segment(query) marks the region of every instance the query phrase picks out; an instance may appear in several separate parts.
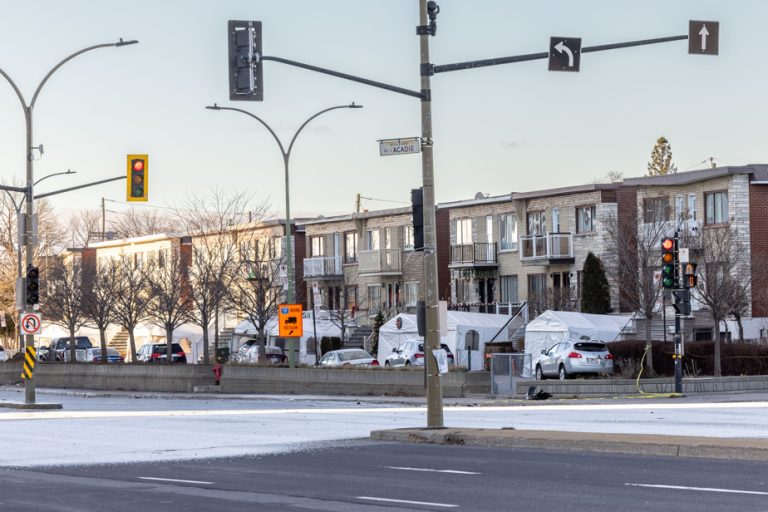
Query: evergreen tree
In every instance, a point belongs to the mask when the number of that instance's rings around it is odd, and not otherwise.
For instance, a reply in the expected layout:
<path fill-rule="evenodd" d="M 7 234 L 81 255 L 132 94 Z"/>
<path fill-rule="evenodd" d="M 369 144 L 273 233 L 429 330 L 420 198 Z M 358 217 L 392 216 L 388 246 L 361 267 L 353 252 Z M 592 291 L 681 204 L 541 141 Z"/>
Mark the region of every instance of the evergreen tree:
<path fill-rule="evenodd" d="M 374 318 L 373 326 L 373 332 L 370 341 L 369 351 L 375 359 L 377 357 L 379 337 L 379 331 L 381 327 L 386 321 L 382 312 L 381 311 L 376 314 Z"/>
<path fill-rule="evenodd" d="M 660 136 L 657 140 L 651 155 L 651 160 L 647 166 L 649 176 L 660 175 L 664 175 L 677 172 L 677 168 L 672 161 L 672 155 L 671 146 L 668 140 L 664 136 Z"/>
<path fill-rule="evenodd" d="M 585 313 L 600 314 L 606 314 L 611 311 L 610 300 L 610 291 L 605 271 L 601 260 L 590 251 L 585 260 L 582 272 L 581 293 L 581 312 Z"/>

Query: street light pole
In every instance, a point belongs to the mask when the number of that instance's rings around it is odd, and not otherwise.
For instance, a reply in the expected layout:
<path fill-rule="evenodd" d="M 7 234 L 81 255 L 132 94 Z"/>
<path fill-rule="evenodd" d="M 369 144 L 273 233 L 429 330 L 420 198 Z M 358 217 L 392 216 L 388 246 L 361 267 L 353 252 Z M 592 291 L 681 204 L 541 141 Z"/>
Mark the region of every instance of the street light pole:
<path fill-rule="evenodd" d="M 327 112 L 338 109 L 347 108 L 362 108 L 362 105 L 356 105 L 354 102 L 348 105 L 341 105 L 327 108 L 318 112 L 307 119 L 299 128 L 294 135 L 286 151 L 281 141 L 274 131 L 267 123 L 257 116 L 245 110 L 231 107 L 221 107 L 216 104 L 212 106 L 206 106 L 206 109 L 217 110 L 229 110 L 243 113 L 259 121 L 269 132 L 277 143 L 283 157 L 284 165 L 285 190 L 286 212 L 285 226 L 286 238 L 286 260 L 288 285 L 287 302 L 291 303 L 295 302 L 293 252 L 291 234 L 291 223 L 289 181 L 289 163 L 291 152 L 298 136 L 309 122 Z"/>
<path fill-rule="evenodd" d="M 33 266 L 33 251 L 36 241 L 33 237 L 34 197 L 34 170 L 33 165 L 34 159 L 33 148 L 33 111 L 38 97 L 43 87 L 54 73 L 67 62 L 84 53 L 101 48 L 124 46 L 139 43 L 135 40 L 125 41 L 121 38 L 117 43 L 100 44 L 84 48 L 69 55 L 52 67 L 37 86 L 29 104 L 27 104 L 25 98 L 16 84 L 4 70 L 0 69 L 0 73 L 9 83 L 18 97 L 24 112 L 26 129 L 25 153 L 26 157 L 26 189 L 25 193 L 26 205 L 26 212 L 24 226 L 24 235 L 25 249 L 27 268 Z M 35 392 L 34 377 L 25 379 L 25 402 L 29 404 L 35 403 Z M 26 304 L 26 291 L 22 286 L 22 303 L 26 312 L 32 312 L 33 308 Z M 34 335 L 26 335 L 24 347 L 34 347 Z"/>

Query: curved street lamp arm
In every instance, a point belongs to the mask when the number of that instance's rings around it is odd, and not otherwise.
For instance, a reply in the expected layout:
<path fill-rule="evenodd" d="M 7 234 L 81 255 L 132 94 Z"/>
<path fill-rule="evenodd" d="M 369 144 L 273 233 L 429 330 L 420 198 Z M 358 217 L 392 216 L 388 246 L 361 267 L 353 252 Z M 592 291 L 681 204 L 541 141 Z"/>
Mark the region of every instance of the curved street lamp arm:
<path fill-rule="evenodd" d="M 24 110 L 26 111 L 27 107 L 26 102 L 20 90 L 15 83 L 11 78 L 4 70 L 0 69 L 0 73 L 9 83 L 17 95 L 21 103 Z"/>
<path fill-rule="evenodd" d="M 52 75 L 56 71 L 67 62 L 84 53 L 101 48 L 123 46 L 125 45 L 138 43 L 138 41 L 131 41 L 123 42 L 122 39 L 116 43 L 108 43 L 100 44 L 88 47 L 75 52 L 66 57 L 53 67 L 45 76 L 37 87 L 30 103 L 29 108 L 32 109 L 42 88 Z"/>
<path fill-rule="evenodd" d="M 330 107 L 320 111 L 315 114 L 309 118 L 302 124 L 294 135 L 292 139 L 288 148 L 287 155 L 290 155 L 293 146 L 298 136 L 302 131 L 306 125 L 314 119 L 327 112 L 337 109 L 346 108 L 350 108 L 350 105 L 340 105 L 338 106 Z"/>
<path fill-rule="evenodd" d="M 240 112 L 249 116 L 255 119 L 261 123 L 269 132 L 273 137 L 277 143 L 284 158 L 286 158 L 287 154 L 282 143 L 277 135 L 273 130 L 267 123 L 257 116 L 245 110 L 237 108 L 231 107 L 222 107 L 215 104 L 212 106 L 207 106 L 204 108 L 212 110 L 226 110 Z"/>

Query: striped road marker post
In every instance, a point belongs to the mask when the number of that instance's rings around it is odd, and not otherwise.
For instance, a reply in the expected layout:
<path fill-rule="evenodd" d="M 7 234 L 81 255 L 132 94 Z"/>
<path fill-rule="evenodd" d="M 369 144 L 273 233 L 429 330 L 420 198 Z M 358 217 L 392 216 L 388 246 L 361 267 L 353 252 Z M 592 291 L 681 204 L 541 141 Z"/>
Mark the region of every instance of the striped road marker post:
<path fill-rule="evenodd" d="M 34 368 L 36 359 L 36 352 L 34 346 L 27 346 L 25 352 L 23 365 L 21 375 L 21 379 L 33 379 Z"/>

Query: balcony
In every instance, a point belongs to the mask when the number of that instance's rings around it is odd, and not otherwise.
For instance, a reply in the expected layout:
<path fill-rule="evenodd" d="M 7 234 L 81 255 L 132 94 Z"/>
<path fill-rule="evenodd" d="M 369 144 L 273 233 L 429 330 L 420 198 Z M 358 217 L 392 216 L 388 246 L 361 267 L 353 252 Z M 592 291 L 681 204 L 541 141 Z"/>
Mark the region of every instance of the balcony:
<path fill-rule="evenodd" d="M 328 257 L 313 257 L 304 259 L 304 279 L 328 279 L 337 278 L 342 275 L 341 257 L 337 256 L 330 256 Z"/>
<path fill-rule="evenodd" d="M 520 238 L 521 246 L 520 257 L 522 262 L 537 263 L 574 263 L 573 242 L 573 233 L 549 233 L 545 235 L 534 235 L 524 236 Z"/>
<path fill-rule="evenodd" d="M 401 253 L 399 249 L 384 249 L 382 250 L 369 250 L 359 251 L 358 256 L 358 269 L 359 275 L 398 275 L 402 273 L 401 262 Z"/>
<path fill-rule="evenodd" d="M 451 258 L 449 267 L 453 268 L 476 267 L 494 267 L 498 266 L 497 257 L 497 245 L 494 241 L 489 243 L 477 243 L 457 245 L 451 245 Z"/>

